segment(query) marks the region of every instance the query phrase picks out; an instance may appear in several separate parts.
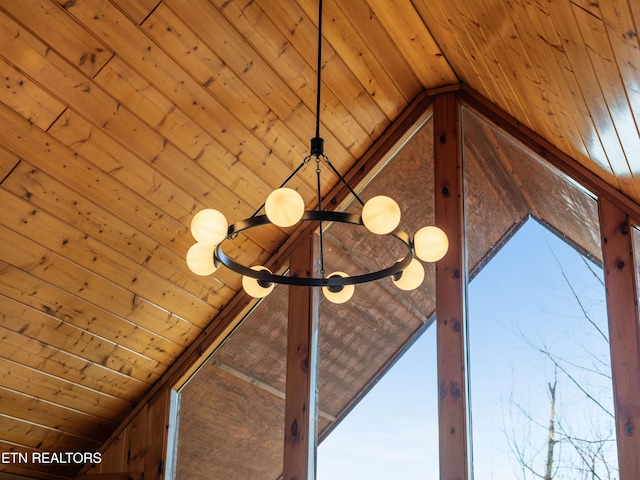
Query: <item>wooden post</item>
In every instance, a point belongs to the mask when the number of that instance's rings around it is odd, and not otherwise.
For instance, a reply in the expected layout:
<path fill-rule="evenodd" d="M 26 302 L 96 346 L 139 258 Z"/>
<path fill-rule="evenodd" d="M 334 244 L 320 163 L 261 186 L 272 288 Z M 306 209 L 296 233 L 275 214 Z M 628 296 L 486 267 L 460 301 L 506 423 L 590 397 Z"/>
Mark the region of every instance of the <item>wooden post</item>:
<path fill-rule="evenodd" d="M 289 316 L 288 327 L 286 388 L 283 480 L 314 480 L 316 472 L 315 462 L 317 438 L 317 362 L 319 303 L 319 288 L 289 286 Z M 291 276 L 318 276 L 318 239 L 314 233 L 308 235 L 306 241 L 301 241 L 292 254 L 290 262 Z"/>
<path fill-rule="evenodd" d="M 636 480 L 640 478 L 640 344 L 637 281 L 636 277 L 632 237 L 632 229 L 626 213 L 607 199 L 599 198 L 599 211 L 609 330 L 616 430 L 620 480 Z"/>
<path fill-rule="evenodd" d="M 439 395 L 439 425 L 440 479 L 445 480 L 465 480 L 469 478 L 469 469 L 467 387 L 466 316 L 466 266 L 464 248 L 464 233 L 462 179 L 462 161 L 459 105 L 455 93 L 445 93 L 435 97 L 434 112 L 435 212 L 435 223 L 447 233 L 450 245 L 447 255 L 437 263 L 436 277 L 437 360 Z"/>

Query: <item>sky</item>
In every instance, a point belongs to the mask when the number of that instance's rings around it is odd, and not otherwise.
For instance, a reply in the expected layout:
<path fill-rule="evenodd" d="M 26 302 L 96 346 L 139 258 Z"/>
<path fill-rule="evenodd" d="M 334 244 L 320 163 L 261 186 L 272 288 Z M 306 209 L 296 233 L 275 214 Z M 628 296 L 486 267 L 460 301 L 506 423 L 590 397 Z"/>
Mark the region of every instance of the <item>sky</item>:
<path fill-rule="evenodd" d="M 473 467 L 475 480 L 488 480 L 509 478 L 527 480 L 534 477 L 529 467 L 538 473 L 544 466 L 550 409 L 548 384 L 556 379 L 557 428 L 567 433 L 556 448 L 557 478 L 569 478 L 576 464 L 574 443 L 590 435 L 608 440 L 602 444 L 608 468 L 615 469 L 613 423 L 607 412 L 612 411 L 608 361 L 608 344 L 596 328 L 606 332 L 606 320 L 601 271 L 586 261 L 571 247 L 531 219 L 525 224 L 471 283 L 468 289 L 471 410 L 473 430 Z M 317 480 L 422 480 L 438 478 L 437 393 L 435 328 L 429 328 L 347 417 L 318 448 Z M 527 467 L 516 461 L 514 451 L 521 451 L 527 458 Z M 579 292 L 582 304 L 578 303 L 570 288 Z M 584 311 L 595 324 L 586 323 Z M 598 400 L 596 407 L 589 396 Z"/>

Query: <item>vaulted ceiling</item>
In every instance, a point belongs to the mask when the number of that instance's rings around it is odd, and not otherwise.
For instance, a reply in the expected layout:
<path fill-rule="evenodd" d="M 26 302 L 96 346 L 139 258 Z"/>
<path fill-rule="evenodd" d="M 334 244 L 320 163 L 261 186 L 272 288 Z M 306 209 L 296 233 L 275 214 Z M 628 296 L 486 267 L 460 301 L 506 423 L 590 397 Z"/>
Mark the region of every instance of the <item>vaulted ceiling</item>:
<path fill-rule="evenodd" d="M 241 289 L 239 276 L 223 271 L 212 277 L 196 277 L 185 267 L 184 256 L 193 241 L 188 229 L 191 218 L 201 207 L 219 208 L 232 222 L 251 215 L 307 155 L 315 127 L 317 7 L 316 0 L 0 0 L 0 238 L 0 450 L 21 449 L 96 450 L 146 393 Z M 423 94 L 464 87 L 479 94 L 636 202 L 640 203 L 638 120 L 640 116 L 640 54 L 636 26 L 640 19 L 640 3 L 635 1 L 527 0 L 324 0 L 322 132 L 328 157 L 344 175 Z M 248 262 L 267 263 L 289 232 L 262 228 L 234 245 L 234 253 Z M 309 206 L 314 204 L 315 169 L 304 169 L 296 186 Z M 45 479 L 55 477 L 1 464 L 0 469 Z M 330 192 L 336 179 L 323 176 L 322 193 Z"/>

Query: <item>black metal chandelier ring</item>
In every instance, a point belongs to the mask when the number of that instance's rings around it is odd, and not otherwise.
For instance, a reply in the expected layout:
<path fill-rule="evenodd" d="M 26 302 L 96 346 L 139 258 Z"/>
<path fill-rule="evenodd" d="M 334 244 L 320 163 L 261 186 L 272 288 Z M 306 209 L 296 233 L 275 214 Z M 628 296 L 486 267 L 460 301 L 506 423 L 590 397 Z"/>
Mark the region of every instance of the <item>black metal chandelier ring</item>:
<path fill-rule="evenodd" d="M 256 270 L 245 266 L 237 262 L 224 253 L 222 247 L 225 241 L 234 237 L 240 232 L 261 226 L 272 224 L 266 215 L 257 215 L 229 226 L 228 233 L 224 240 L 217 245 L 215 251 L 215 260 L 235 272 L 239 274 L 253 278 L 262 282 L 310 287 L 336 287 L 366 283 L 400 274 L 409 264 L 414 256 L 412 242 L 408 234 L 401 230 L 397 229 L 387 234 L 399 240 L 407 249 L 407 255 L 392 266 L 364 274 L 342 277 L 338 276 L 322 277 L 295 277 L 270 273 L 266 270 Z M 351 213 L 317 210 L 306 210 L 300 221 L 336 222 L 364 227 L 361 216 Z"/>

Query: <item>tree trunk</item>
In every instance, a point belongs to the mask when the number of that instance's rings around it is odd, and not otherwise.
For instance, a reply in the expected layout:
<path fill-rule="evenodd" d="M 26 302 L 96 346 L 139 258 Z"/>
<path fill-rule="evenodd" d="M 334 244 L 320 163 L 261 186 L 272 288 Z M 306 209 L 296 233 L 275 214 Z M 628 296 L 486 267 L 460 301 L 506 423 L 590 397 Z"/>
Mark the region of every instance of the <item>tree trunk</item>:
<path fill-rule="evenodd" d="M 555 435 L 555 409 L 556 393 L 557 377 L 553 384 L 549 383 L 548 386 L 550 394 L 551 404 L 551 408 L 548 433 L 548 441 L 547 458 L 544 479 L 547 480 L 552 480 L 553 476 L 554 446 L 557 442 Z"/>

